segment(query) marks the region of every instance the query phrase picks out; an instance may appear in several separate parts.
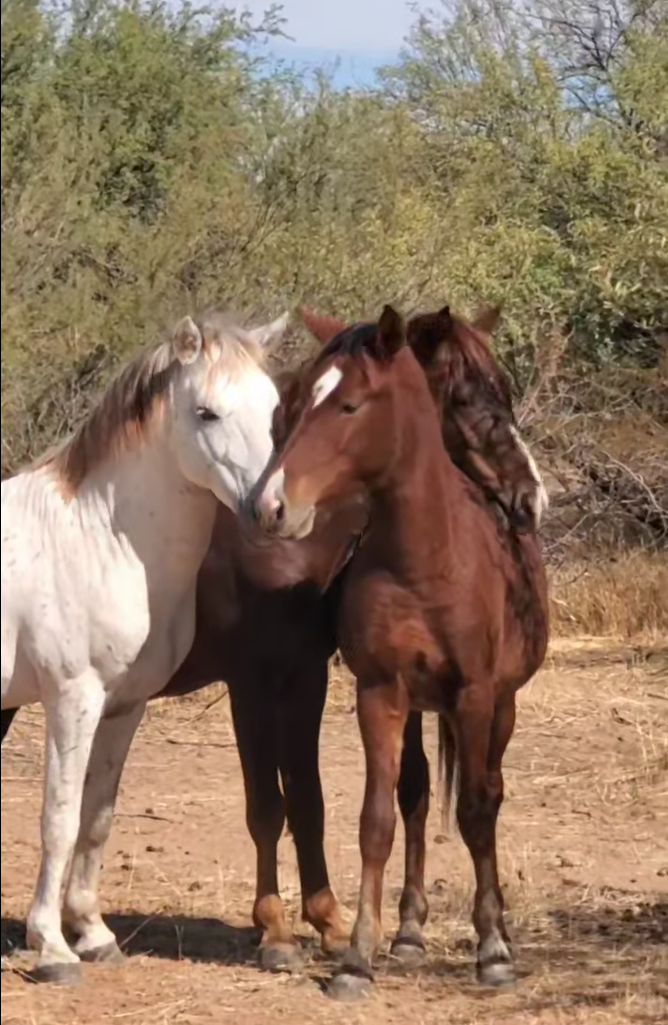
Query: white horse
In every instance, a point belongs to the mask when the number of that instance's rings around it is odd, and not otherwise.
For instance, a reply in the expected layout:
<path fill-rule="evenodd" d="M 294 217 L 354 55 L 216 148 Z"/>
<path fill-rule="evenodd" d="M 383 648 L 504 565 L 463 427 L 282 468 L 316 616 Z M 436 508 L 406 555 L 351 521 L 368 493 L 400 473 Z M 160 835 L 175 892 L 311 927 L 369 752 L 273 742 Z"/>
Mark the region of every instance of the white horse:
<path fill-rule="evenodd" d="M 272 451 L 271 424 L 279 394 L 262 366 L 262 346 L 283 335 L 288 314 L 271 324 L 246 332 L 215 315 L 197 325 L 188 317 L 178 325 L 171 340 L 127 365 L 71 440 L 36 466 L 2 483 L 2 709 L 41 701 L 46 715 L 46 753 L 41 866 L 27 925 L 28 941 L 39 953 L 35 979 L 68 983 L 79 978 L 81 961 L 115 958 L 120 955 L 114 936 L 101 919 L 97 892 L 103 849 L 109 835 L 117 791 L 128 750 L 148 698 L 162 689 L 186 656 L 194 638 L 195 578 L 208 548 L 218 500 L 236 512 L 265 467 Z M 73 951 L 62 935 L 63 920 L 78 938 Z"/>

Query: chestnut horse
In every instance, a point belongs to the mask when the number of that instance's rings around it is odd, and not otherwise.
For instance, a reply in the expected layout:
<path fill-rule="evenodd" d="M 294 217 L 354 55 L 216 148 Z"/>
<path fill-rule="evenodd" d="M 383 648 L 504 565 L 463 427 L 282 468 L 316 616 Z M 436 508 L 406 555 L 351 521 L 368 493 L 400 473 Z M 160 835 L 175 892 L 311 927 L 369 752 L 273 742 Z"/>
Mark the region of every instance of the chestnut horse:
<path fill-rule="evenodd" d="M 366 757 L 367 779 L 360 825 L 362 872 L 358 911 L 351 946 L 329 989 L 333 996 L 351 997 L 364 991 L 372 977 L 372 961 L 382 938 L 380 918 L 384 869 L 392 847 L 395 825 L 394 794 L 397 787 L 407 835 L 405 884 L 400 907 L 401 925 L 394 945 L 399 955 L 421 942 L 421 927 L 426 917 L 424 890 L 424 833 L 428 796 L 428 770 L 422 747 L 419 713 L 432 710 L 441 716 L 440 747 L 446 766 L 446 788 L 451 791 L 456 757 L 460 781 L 456 816 L 475 868 L 476 886 L 473 920 L 479 939 L 477 962 L 479 979 L 492 986 L 512 982 L 514 974 L 496 862 L 496 822 L 503 795 L 502 758 L 515 726 L 515 694 L 544 661 L 548 633 L 547 588 L 536 536 L 507 530 L 444 447 L 442 432 L 457 429 L 481 464 L 485 437 L 513 435 L 514 425 L 459 382 L 459 399 L 451 375 L 457 359 L 440 344 L 453 325 L 448 311 L 412 321 L 408 333 L 400 315 L 386 306 L 378 323 L 346 327 L 341 322 L 317 333 L 327 344 L 304 377 L 285 442 L 258 485 L 250 508 L 254 519 L 268 535 L 286 537 L 305 535 L 322 503 L 340 500 L 364 487 L 370 496 L 369 527 L 343 579 L 338 618 L 338 644 L 357 681 L 357 712 Z M 477 366 L 489 396 L 498 391 L 500 379 L 478 333 L 458 333 L 461 375 Z M 452 403 L 452 422 L 446 414 L 440 423 L 433 397 Z M 428 367 L 426 377 L 407 341 Z"/>
<path fill-rule="evenodd" d="M 299 962 L 299 947 L 286 921 L 277 884 L 277 846 L 286 818 L 295 841 L 301 881 L 303 916 L 322 934 L 323 948 L 332 954 L 348 944 L 339 910 L 329 884 L 323 846 L 324 810 L 318 765 L 318 739 L 327 686 L 327 662 L 336 649 L 336 622 L 344 565 L 367 520 L 366 505 L 355 500 L 330 504 L 317 515 L 313 532 L 301 541 L 277 539 L 261 547 L 249 544 L 227 511 L 220 509 L 209 551 L 198 577 L 196 635 L 190 653 L 161 696 L 189 694 L 219 679 L 227 681 L 245 783 L 248 827 L 257 850 L 257 885 L 253 919 L 262 931 L 259 963 L 268 968 L 293 968 Z M 543 507 L 542 489 L 530 456 L 514 432 L 509 394 L 501 376 L 499 388 L 488 384 L 498 371 L 484 341 L 493 326 L 494 314 L 487 313 L 472 326 L 456 318 L 437 317 L 436 332 L 429 316 L 411 321 L 411 343 L 433 382 L 438 401 L 445 386 L 453 402 L 444 420 L 444 436 L 454 459 L 484 488 L 493 509 L 502 508 L 514 528 L 537 527 Z M 418 864 L 426 814 L 423 786 L 428 770 L 421 746 L 420 714 L 414 713 L 407 724 L 399 798 L 407 829 L 407 866 L 413 837 L 419 854 L 409 860 Z M 283 402 L 274 427 L 278 443 L 288 428 L 310 363 L 299 371 L 282 374 L 277 383 Z M 304 310 L 305 323 L 317 337 L 338 332 L 341 322 L 314 317 Z M 2 712 L 2 738 L 8 729 L 14 712 Z M 407 891 L 413 891 L 414 868 L 407 878 Z M 413 763 L 407 756 L 419 744 Z"/>

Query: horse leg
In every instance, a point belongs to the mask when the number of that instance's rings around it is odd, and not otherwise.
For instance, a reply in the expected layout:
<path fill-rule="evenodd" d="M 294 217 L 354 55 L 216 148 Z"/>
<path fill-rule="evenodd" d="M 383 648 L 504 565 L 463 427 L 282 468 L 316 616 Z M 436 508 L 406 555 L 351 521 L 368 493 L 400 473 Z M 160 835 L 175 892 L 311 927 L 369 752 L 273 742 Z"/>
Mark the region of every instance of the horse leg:
<path fill-rule="evenodd" d="M 143 715 L 146 703 L 142 702 L 116 715 L 102 717 L 93 744 L 84 787 L 81 814 L 81 822 L 63 905 L 63 917 L 77 938 L 75 951 L 83 961 L 118 961 L 123 958 L 113 933 L 104 923 L 100 913 L 98 891 L 104 848 L 111 830 L 114 808 L 122 772 L 132 740 Z"/>
<path fill-rule="evenodd" d="M 416 967 L 423 962 L 425 949 L 421 930 L 427 920 L 428 908 L 424 882 L 425 860 L 425 834 L 430 792 L 429 764 L 424 752 L 422 736 L 422 713 L 411 712 L 406 723 L 398 789 L 398 801 L 405 828 L 405 874 L 404 885 L 399 907 L 400 925 L 391 947 L 391 953 L 408 968 Z"/>
<path fill-rule="evenodd" d="M 476 883 L 473 923 L 479 938 L 477 962 L 478 977 L 483 984 L 498 986 L 514 982 L 515 976 L 509 942 L 503 918 L 503 899 L 498 877 L 496 845 L 496 823 L 503 796 L 502 758 L 513 731 L 515 720 L 515 695 L 495 707 L 492 714 L 473 707 L 472 700 L 467 707 L 459 707 L 456 714 L 457 743 L 461 772 L 461 788 L 457 806 L 458 824 L 474 864 Z"/>
<path fill-rule="evenodd" d="M 96 674 L 90 672 L 76 680 L 68 681 L 55 693 L 46 692 L 43 699 L 46 716 L 45 775 L 44 797 L 41 823 L 42 845 L 42 859 L 34 899 L 27 920 L 27 943 L 38 951 L 38 964 L 31 974 L 35 981 L 69 983 L 80 981 L 79 957 L 70 950 L 63 936 L 60 903 L 62 886 L 78 835 L 85 774 L 93 741 L 102 713 L 105 697 L 104 689 Z"/>
<path fill-rule="evenodd" d="M 0 712 L 0 744 L 3 742 L 9 730 L 18 709 L 14 708 L 4 709 Z"/>
<path fill-rule="evenodd" d="M 312 662 L 292 679 L 279 704 L 280 765 L 289 827 L 296 847 L 302 894 L 302 915 L 322 936 L 322 950 L 331 955 L 340 955 L 348 948 L 349 938 L 336 898 L 330 886 L 324 850 L 324 804 L 319 767 L 319 737 L 328 681 L 328 661 L 323 658 Z"/>
<path fill-rule="evenodd" d="M 256 894 L 252 918 L 262 934 L 258 955 L 261 968 L 274 971 L 291 971 L 301 967 L 301 951 L 286 920 L 278 888 L 277 848 L 285 822 L 284 803 L 278 780 L 277 734 L 274 701 L 270 688 L 261 687 L 255 678 L 247 677 L 228 684 L 235 731 L 245 785 L 247 826 L 257 850 Z"/>
<path fill-rule="evenodd" d="M 395 683 L 365 687 L 358 682 L 357 712 L 366 760 L 366 784 L 359 832 L 362 869 L 358 911 L 350 946 L 344 957 L 341 967 L 330 983 L 329 994 L 338 999 L 355 999 L 366 994 L 373 978 L 372 962 L 382 940 L 381 912 L 384 870 L 392 849 L 396 819 L 394 801 L 400 770 L 404 730 L 408 715 L 408 701 L 403 685 L 398 679 Z"/>

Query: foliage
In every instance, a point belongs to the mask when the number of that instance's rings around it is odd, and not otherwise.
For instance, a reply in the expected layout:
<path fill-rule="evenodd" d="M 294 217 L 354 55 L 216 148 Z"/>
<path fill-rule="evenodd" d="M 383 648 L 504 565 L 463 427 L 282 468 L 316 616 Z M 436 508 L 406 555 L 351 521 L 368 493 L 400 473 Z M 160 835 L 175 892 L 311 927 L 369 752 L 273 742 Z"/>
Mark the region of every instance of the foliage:
<path fill-rule="evenodd" d="M 360 318 L 392 299 L 406 308 L 447 300 L 465 310 L 482 302 L 504 302 L 504 356 L 522 390 L 535 374 L 536 355 L 554 333 L 566 339 L 570 367 L 655 366 L 668 337 L 668 21 L 661 0 L 455 0 L 418 19 L 402 55 L 374 90 L 335 92 L 324 77 L 311 89 L 292 71 L 264 73 L 261 42 L 281 30 L 280 10 L 272 9 L 260 25 L 228 9 L 213 11 L 159 0 L 2 0 L 2 468 L 5 475 L 72 427 L 118 362 L 188 309 L 215 302 L 259 315 L 304 302 Z"/>

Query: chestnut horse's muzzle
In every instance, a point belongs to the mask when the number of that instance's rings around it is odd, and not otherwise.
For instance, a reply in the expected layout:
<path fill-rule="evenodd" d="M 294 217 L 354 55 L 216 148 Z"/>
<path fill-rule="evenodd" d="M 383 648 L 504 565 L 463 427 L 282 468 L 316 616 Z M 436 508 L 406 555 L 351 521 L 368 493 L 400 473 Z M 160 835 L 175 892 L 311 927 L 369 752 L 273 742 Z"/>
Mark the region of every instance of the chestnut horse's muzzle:
<path fill-rule="evenodd" d="M 255 526 L 266 535 L 276 537 L 298 539 L 305 537 L 311 532 L 315 518 L 315 508 L 311 506 L 300 506 L 290 502 L 285 493 L 284 486 L 284 475 L 281 469 L 272 474 L 249 500 L 248 512 Z"/>

